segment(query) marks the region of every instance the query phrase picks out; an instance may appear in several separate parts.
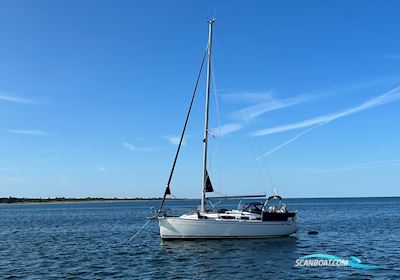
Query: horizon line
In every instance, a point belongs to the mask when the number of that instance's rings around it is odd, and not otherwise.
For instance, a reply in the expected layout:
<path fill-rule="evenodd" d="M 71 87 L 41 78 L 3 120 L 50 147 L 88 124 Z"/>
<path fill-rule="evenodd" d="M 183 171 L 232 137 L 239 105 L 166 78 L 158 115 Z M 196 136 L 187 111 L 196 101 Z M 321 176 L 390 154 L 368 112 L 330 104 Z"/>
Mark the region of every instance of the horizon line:
<path fill-rule="evenodd" d="M 60 201 L 65 200 L 90 200 L 94 201 L 97 200 L 128 200 L 161 200 L 163 197 L 113 197 L 115 198 L 107 197 L 61 197 L 63 196 L 57 197 L 29 197 L 1 196 L 0 200 L 9 199 L 32 200 L 56 200 Z M 400 198 L 400 195 L 392 195 L 394 196 L 388 195 L 390 196 L 334 196 L 312 197 L 282 197 L 285 199 L 347 199 L 351 198 L 355 199 L 364 198 Z M 166 198 L 172 200 L 179 200 L 183 199 L 190 200 L 200 200 L 200 198 L 195 197 L 176 197 L 172 198 Z M 221 199 L 222 200 L 229 200 L 229 198 Z"/>

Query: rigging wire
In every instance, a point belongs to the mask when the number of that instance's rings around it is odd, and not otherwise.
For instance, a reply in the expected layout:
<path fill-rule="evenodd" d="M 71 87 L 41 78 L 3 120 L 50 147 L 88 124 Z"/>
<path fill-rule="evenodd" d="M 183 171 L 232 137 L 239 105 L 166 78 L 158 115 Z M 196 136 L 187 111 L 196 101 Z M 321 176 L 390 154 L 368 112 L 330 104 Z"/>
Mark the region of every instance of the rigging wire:
<path fill-rule="evenodd" d="M 211 62 L 212 64 L 212 69 L 214 69 L 214 71 L 211 71 L 211 78 L 213 90 L 212 90 L 214 95 L 215 111 L 217 118 L 217 128 L 212 131 L 218 130 L 221 126 L 221 120 L 220 115 L 221 117 L 219 106 L 218 98 L 215 75 L 215 69 L 213 62 Z M 220 143 L 218 140 L 214 142 L 215 144 L 216 145 L 212 146 L 209 158 L 210 164 L 209 163 L 210 169 L 210 171 L 214 172 L 214 157 L 220 146 L 219 143 Z M 217 175 L 218 185 L 220 190 L 222 185 L 221 178 L 221 165 L 218 165 Z M 212 136 L 214 139 L 217 138 L 214 134 Z"/>
<path fill-rule="evenodd" d="M 236 76 L 233 70 L 233 68 L 230 62 L 228 52 L 223 52 L 226 58 L 225 60 L 232 77 L 234 85 L 238 93 L 246 120 L 250 127 L 253 131 L 255 130 L 251 119 L 248 113 L 244 104 L 244 95 L 239 88 Z M 262 172 L 259 163 L 256 159 L 257 158 L 256 153 L 255 146 L 259 151 L 257 152 L 262 153 L 260 144 L 255 140 L 252 141 L 251 149 L 255 165 L 262 185 L 264 185 L 264 189 L 267 185 L 266 184 L 267 181 Z M 263 162 L 266 170 L 271 183 L 271 187 L 273 190 L 273 181 L 272 174 L 264 157 L 262 161 Z M 245 132 L 248 138 L 250 138 L 250 132 L 248 126 L 244 125 Z M 223 39 L 216 29 L 216 35 L 220 38 L 221 44 L 227 46 L 223 43 Z"/>
<path fill-rule="evenodd" d="M 150 219 L 134 234 L 128 241 L 129 244 L 143 229 L 148 225 L 151 220 Z"/>
<path fill-rule="evenodd" d="M 219 104 L 217 92 L 217 89 L 215 80 L 215 67 L 213 61 L 211 62 L 212 66 L 212 69 L 214 69 L 214 71 L 211 72 L 211 79 L 213 88 L 214 98 L 216 112 L 217 118 L 218 129 L 219 128 L 222 126 L 221 123 Z"/>
<path fill-rule="evenodd" d="M 205 50 L 201 63 L 198 75 L 196 81 L 192 97 L 190 103 L 188 111 L 179 142 L 175 156 L 168 180 L 164 193 L 162 201 L 159 209 L 156 213 L 160 213 L 163 207 L 165 201 L 166 195 L 171 194 L 170 190 L 170 186 L 178 157 L 185 133 L 187 125 L 190 115 L 193 104 L 197 91 L 198 85 L 200 80 L 201 74 L 205 60 L 205 59 L 207 55 L 208 44 L 207 43 L 207 47 Z"/>

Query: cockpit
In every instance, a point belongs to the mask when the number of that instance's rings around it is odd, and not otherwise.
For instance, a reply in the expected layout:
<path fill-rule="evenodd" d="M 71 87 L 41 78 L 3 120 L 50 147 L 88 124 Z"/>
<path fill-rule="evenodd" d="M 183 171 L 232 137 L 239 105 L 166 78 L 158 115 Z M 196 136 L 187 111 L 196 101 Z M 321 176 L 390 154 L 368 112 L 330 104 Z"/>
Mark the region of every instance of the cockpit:
<path fill-rule="evenodd" d="M 261 214 L 263 207 L 263 203 L 259 202 L 249 202 L 242 204 L 240 208 L 238 209 L 244 211 L 244 212 L 248 212 L 256 214 Z"/>

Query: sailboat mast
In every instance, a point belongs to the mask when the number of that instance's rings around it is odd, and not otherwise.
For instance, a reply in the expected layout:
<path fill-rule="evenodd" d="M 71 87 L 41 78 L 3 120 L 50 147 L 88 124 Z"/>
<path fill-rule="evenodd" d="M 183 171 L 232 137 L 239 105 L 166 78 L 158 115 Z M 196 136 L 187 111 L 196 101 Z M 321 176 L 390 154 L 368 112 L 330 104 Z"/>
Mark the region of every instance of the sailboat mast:
<path fill-rule="evenodd" d="M 205 212 L 206 187 L 207 177 L 207 155 L 208 133 L 209 107 L 210 85 L 211 77 L 210 79 L 211 73 L 211 59 L 212 41 L 212 37 L 213 25 L 216 20 L 212 18 L 208 20 L 209 28 L 209 32 L 207 50 L 208 59 L 207 64 L 206 90 L 205 119 L 204 133 L 204 137 L 203 142 L 204 142 L 203 161 L 203 181 L 201 201 L 201 212 Z"/>

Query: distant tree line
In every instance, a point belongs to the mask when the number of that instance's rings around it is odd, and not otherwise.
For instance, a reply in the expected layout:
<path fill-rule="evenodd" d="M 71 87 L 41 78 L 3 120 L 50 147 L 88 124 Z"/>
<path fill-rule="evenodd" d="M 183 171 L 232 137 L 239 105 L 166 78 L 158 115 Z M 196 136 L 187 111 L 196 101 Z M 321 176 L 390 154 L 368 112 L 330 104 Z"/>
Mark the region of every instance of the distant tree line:
<path fill-rule="evenodd" d="M 4 197 L 0 198 L 0 203 L 27 203 L 31 202 L 35 203 L 46 202 L 72 202 L 93 201 L 120 201 L 141 200 L 159 200 L 162 198 L 141 198 L 143 197 L 137 198 L 98 198 L 94 197 L 78 198 L 67 198 L 63 197 L 47 198 L 23 198 L 13 197 L 9 196 L 11 197 Z"/>

